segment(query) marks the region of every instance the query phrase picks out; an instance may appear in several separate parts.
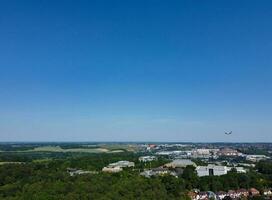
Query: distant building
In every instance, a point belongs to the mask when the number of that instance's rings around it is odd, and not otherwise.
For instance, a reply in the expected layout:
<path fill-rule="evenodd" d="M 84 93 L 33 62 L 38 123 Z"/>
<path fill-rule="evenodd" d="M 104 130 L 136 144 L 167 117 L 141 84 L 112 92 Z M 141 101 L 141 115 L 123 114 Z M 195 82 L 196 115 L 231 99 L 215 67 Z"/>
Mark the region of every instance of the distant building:
<path fill-rule="evenodd" d="M 93 171 L 87 171 L 79 169 L 69 168 L 67 168 L 67 172 L 68 172 L 70 176 L 80 175 L 85 174 L 96 174 L 99 172 Z"/>
<path fill-rule="evenodd" d="M 119 172 L 123 170 L 123 168 L 129 167 L 133 167 L 135 166 L 134 162 L 126 161 L 117 161 L 119 162 L 112 163 L 102 169 L 103 172 L 115 173 Z"/>
<path fill-rule="evenodd" d="M 155 148 L 157 146 L 154 144 L 149 144 L 148 146 L 151 148 Z"/>
<path fill-rule="evenodd" d="M 254 169 L 255 165 L 256 164 L 243 163 L 240 163 L 236 164 L 244 167 L 253 167 Z"/>
<path fill-rule="evenodd" d="M 210 153 L 209 149 L 195 149 L 197 150 L 193 150 L 192 153 L 191 157 L 194 158 L 208 158 L 210 157 Z"/>
<path fill-rule="evenodd" d="M 181 157 L 188 158 L 192 156 L 192 151 L 187 151 L 175 150 L 173 151 L 162 151 L 156 152 L 156 155 L 166 155 L 176 157 Z"/>
<path fill-rule="evenodd" d="M 123 169 L 121 167 L 117 166 L 113 167 L 105 167 L 101 170 L 104 172 L 113 173 L 117 173 L 122 171 Z"/>
<path fill-rule="evenodd" d="M 217 151 L 218 153 L 219 149 L 211 149 L 205 148 L 202 148 L 193 150 L 192 151 L 191 157 L 194 158 L 207 158 L 211 157 L 216 158 L 217 156 Z"/>
<path fill-rule="evenodd" d="M 141 171 L 140 175 L 146 177 L 146 178 L 150 178 L 150 177 L 155 175 L 152 170 L 146 170 L 142 172 Z"/>
<path fill-rule="evenodd" d="M 134 162 L 126 161 L 117 161 L 119 162 L 112 163 L 107 166 L 112 167 L 122 167 L 120 168 L 129 167 L 134 167 L 135 166 Z"/>
<path fill-rule="evenodd" d="M 269 157 L 265 155 L 246 155 L 246 160 L 254 162 L 259 162 L 257 161 L 268 159 Z"/>
<path fill-rule="evenodd" d="M 220 176 L 225 174 L 232 169 L 231 167 L 223 166 L 221 166 L 209 164 L 208 166 L 200 166 L 196 167 L 196 169 L 198 176 L 216 176 Z M 244 173 L 246 172 L 243 167 L 238 167 L 234 168 L 236 169 L 238 173 Z"/>
<path fill-rule="evenodd" d="M 215 175 L 218 176 L 222 175 L 227 174 L 228 170 L 229 169 L 225 166 L 207 165 L 209 166 L 198 166 L 196 169 L 198 176 L 211 176 Z"/>
<path fill-rule="evenodd" d="M 234 167 L 235 170 L 239 173 L 246 173 L 246 170 L 242 167 Z M 227 169 L 229 170 L 233 169 L 231 168 L 231 167 Z"/>
<path fill-rule="evenodd" d="M 173 161 L 164 165 L 167 167 L 172 168 L 183 168 L 189 165 L 195 166 L 196 168 L 196 164 L 190 160 L 188 159 L 177 159 Z"/>
<path fill-rule="evenodd" d="M 155 168 L 148 170 L 146 170 L 140 173 L 140 175 L 144 176 L 150 178 L 148 177 L 155 176 L 160 176 L 168 174 L 173 176 L 177 177 L 183 173 L 183 169 L 179 168 L 174 168 L 176 169 L 171 168 L 171 169 L 164 167 L 157 167 L 159 168 Z"/>
<path fill-rule="evenodd" d="M 155 144 L 149 144 L 146 149 L 147 150 L 149 151 L 157 147 L 156 146 Z"/>
<path fill-rule="evenodd" d="M 140 175 L 144 176 L 148 178 L 152 176 L 159 176 L 167 174 L 171 174 L 171 172 L 168 168 L 158 167 L 160 168 L 156 168 L 149 170 L 145 170 L 145 171 L 140 173 Z"/>
<path fill-rule="evenodd" d="M 205 154 L 203 155 L 207 154 L 206 155 L 210 154 L 210 149 L 202 148 L 204 149 L 198 149 L 195 151 L 199 154 Z"/>
<path fill-rule="evenodd" d="M 140 158 L 139 156 L 139 161 L 142 162 L 150 162 L 157 159 L 157 157 L 155 156 L 141 156 Z"/>
<path fill-rule="evenodd" d="M 237 150 L 229 148 L 225 148 L 221 149 L 219 152 L 218 150 L 218 155 L 221 156 L 238 156 L 242 154 L 237 151 Z"/>

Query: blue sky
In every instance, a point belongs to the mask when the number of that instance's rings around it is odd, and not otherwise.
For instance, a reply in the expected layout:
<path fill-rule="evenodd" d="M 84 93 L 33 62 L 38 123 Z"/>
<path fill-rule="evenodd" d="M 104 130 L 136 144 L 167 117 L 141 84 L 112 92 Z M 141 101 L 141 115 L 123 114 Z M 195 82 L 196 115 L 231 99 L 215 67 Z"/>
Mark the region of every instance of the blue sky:
<path fill-rule="evenodd" d="M 0 141 L 148 141 L 211 142 L 219 141 L 232 142 L 272 142 L 272 12 L 272 1 L 233 0 L 211 1 L 159 1 L 151 0 L 124 1 L 118 0 L 80 1 L 2 0 L 0 7 Z M 233 130 L 233 135 L 227 137 L 223 132 Z"/>

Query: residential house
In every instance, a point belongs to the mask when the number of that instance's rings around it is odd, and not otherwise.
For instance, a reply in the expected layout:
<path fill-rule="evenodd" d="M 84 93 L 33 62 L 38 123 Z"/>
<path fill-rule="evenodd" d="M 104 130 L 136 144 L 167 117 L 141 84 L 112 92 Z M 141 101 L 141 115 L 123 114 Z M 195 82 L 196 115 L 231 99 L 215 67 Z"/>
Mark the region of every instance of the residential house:
<path fill-rule="evenodd" d="M 235 190 L 229 190 L 227 194 L 227 196 L 231 197 L 233 199 L 238 197 L 237 194 Z"/>
<path fill-rule="evenodd" d="M 257 189 L 253 188 L 250 188 L 249 191 L 249 195 L 252 196 L 256 196 L 260 195 L 260 193 Z"/>
<path fill-rule="evenodd" d="M 272 189 L 265 189 L 263 192 L 264 195 L 267 196 L 272 196 Z"/>
<path fill-rule="evenodd" d="M 199 198 L 198 194 L 196 192 L 190 191 L 190 193 L 189 191 L 187 195 L 192 199 L 190 200 L 198 200 Z"/>
<path fill-rule="evenodd" d="M 209 199 L 209 196 L 207 192 L 199 192 L 198 196 L 199 194 L 199 200 L 204 200 Z"/>
<path fill-rule="evenodd" d="M 228 194 L 224 191 L 220 191 L 216 193 L 217 198 L 221 200 L 225 198 L 227 195 Z"/>
<path fill-rule="evenodd" d="M 238 189 L 236 192 L 239 197 L 248 197 L 249 195 L 249 194 L 248 190 L 244 189 Z"/>

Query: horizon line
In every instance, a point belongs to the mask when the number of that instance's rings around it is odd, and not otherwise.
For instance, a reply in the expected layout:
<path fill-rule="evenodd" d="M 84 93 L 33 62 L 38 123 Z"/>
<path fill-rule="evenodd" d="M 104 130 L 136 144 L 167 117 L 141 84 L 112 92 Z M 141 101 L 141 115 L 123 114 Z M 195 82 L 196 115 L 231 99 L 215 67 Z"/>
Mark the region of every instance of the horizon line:
<path fill-rule="evenodd" d="M 34 140 L 32 141 L 0 141 L 0 145 L 2 143 L 168 143 L 187 144 L 192 144 L 201 143 L 214 144 L 218 143 L 235 144 L 233 143 L 240 144 L 244 143 L 253 144 L 267 144 L 272 143 L 272 141 L 268 142 L 261 141 L 253 142 L 246 141 L 242 142 L 232 141 L 234 142 L 214 141 L 204 142 L 197 141 L 193 142 L 185 141 L 184 142 L 178 141 L 108 141 L 86 141 L 52 141 L 54 140 L 48 141 L 39 141 Z"/>

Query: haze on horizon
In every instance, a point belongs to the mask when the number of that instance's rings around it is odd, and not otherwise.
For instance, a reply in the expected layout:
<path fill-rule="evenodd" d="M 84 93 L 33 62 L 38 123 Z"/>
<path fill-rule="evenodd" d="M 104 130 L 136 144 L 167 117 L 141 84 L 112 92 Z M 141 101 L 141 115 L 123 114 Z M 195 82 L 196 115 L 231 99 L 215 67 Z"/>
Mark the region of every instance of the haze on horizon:
<path fill-rule="evenodd" d="M 55 1 L 33 0 L 23 1 L 17 0 L 11 1 L 3 0 L 0 5 L 0 141 L 150 141 L 195 142 L 272 142 L 272 55 L 272 2 L 267 0 L 261 1 L 185 1 L 122 1 Z M 227 137 L 223 132 L 233 130 L 233 134 Z"/>

